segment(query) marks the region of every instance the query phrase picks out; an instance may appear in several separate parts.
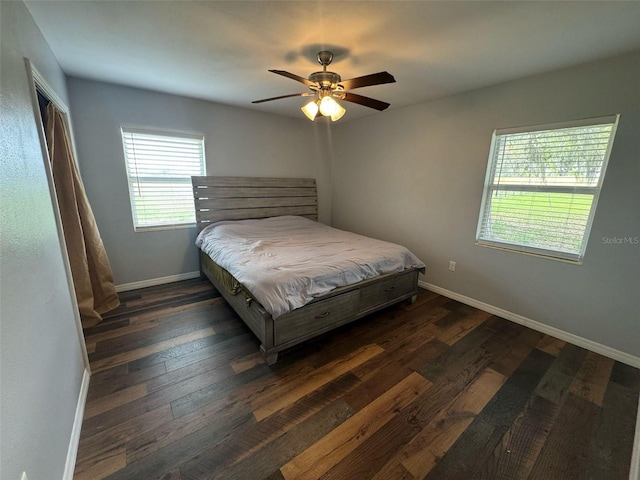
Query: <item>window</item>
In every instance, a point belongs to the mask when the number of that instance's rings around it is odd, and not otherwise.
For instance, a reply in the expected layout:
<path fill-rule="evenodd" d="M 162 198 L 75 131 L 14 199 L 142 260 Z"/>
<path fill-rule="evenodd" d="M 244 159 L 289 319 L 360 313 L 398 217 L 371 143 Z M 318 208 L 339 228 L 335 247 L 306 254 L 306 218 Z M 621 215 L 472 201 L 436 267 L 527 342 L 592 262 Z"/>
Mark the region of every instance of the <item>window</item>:
<path fill-rule="evenodd" d="M 477 234 L 477 244 L 579 262 L 583 256 L 618 122 L 618 115 L 558 124 L 497 130 L 493 134 Z"/>
<path fill-rule="evenodd" d="M 204 136 L 199 136 L 145 131 L 122 127 L 122 134 L 125 160 L 129 187 L 129 192 L 135 230 L 170 228 L 195 224 L 195 215 L 191 179 L 192 175 L 200 176 L 205 174 L 204 146 Z"/>

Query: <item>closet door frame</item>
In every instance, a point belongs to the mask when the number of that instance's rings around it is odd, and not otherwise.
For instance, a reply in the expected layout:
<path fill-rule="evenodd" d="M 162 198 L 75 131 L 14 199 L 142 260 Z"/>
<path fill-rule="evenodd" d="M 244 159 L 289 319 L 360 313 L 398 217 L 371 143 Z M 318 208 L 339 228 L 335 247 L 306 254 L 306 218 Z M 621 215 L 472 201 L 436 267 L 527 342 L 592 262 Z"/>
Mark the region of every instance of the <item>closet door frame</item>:
<path fill-rule="evenodd" d="M 31 95 L 35 121 L 42 151 L 44 167 L 47 179 L 57 230 L 60 249 L 66 274 L 68 290 L 73 304 L 74 319 L 86 371 L 90 374 L 90 364 L 75 292 L 68 253 L 65 242 L 58 201 L 55 192 L 55 187 L 45 133 L 43 119 L 40 112 L 38 97 L 38 90 L 63 113 L 64 119 L 71 137 L 71 142 L 75 160 L 77 163 L 77 155 L 68 106 L 63 102 L 59 96 L 50 86 L 28 58 L 24 58 L 25 62 Z"/>

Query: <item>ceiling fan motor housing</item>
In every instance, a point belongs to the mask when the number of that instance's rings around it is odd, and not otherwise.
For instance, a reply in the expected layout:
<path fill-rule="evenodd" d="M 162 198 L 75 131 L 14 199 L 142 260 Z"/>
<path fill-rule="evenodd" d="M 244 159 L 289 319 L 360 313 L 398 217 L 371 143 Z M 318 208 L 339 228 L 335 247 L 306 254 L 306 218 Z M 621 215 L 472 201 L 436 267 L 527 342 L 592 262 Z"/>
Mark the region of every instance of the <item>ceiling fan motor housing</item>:
<path fill-rule="evenodd" d="M 309 81 L 314 82 L 321 86 L 321 88 L 330 88 L 336 85 L 341 81 L 341 77 L 337 73 L 328 71 L 321 71 L 319 72 L 315 72 L 308 76 Z"/>
<path fill-rule="evenodd" d="M 334 90 L 339 82 L 341 81 L 341 77 L 337 73 L 326 70 L 327 66 L 333 61 L 333 53 L 329 51 L 320 51 L 317 55 L 317 62 L 323 66 L 323 71 L 312 73 L 308 78 L 309 81 L 319 84 L 321 90 Z"/>

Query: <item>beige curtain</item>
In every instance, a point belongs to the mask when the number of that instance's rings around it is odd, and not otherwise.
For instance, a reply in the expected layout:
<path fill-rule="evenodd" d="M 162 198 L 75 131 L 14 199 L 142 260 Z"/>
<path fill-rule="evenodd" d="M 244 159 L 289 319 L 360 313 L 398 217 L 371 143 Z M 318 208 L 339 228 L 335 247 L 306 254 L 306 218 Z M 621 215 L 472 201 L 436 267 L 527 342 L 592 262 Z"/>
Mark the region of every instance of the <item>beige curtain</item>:
<path fill-rule="evenodd" d="M 119 300 L 114 286 L 112 271 L 90 206 L 75 162 L 69 134 L 63 113 L 50 103 L 46 111 L 46 135 L 55 186 L 69 259 L 82 323 L 84 328 L 95 325 L 102 320 L 101 315 L 119 306 Z"/>

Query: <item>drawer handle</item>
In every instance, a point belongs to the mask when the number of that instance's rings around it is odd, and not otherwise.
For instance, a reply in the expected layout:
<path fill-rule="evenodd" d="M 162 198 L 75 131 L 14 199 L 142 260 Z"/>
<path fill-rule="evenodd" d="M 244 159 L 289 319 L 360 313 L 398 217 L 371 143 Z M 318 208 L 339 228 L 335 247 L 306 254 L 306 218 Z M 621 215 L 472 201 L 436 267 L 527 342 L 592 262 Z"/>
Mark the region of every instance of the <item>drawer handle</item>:
<path fill-rule="evenodd" d="M 395 289 L 395 287 L 389 287 L 384 290 L 385 293 L 389 293 L 394 291 Z"/>
<path fill-rule="evenodd" d="M 330 313 L 329 311 L 325 311 L 324 313 L 316 315 L 315 318 L 318 319 L 325 318 L 330 315 Z"/>

